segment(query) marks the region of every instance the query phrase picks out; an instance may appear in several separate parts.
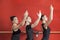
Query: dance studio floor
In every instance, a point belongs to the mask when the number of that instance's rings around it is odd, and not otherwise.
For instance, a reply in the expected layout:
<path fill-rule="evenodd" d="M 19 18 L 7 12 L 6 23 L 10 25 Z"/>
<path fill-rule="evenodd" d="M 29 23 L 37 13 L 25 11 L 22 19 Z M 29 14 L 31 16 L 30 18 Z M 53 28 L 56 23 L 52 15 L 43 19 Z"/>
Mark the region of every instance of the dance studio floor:
<path fill-rule="evenodd" d="M 1 33 L 0 36 L 0 40 L 11 40 L 11 33 Z M 50 34 L 50 36 L 49 40 L 60 40 L 60 34 Z M 42 36 L 42 34 L 39 34 L 39 37 L 36 37 L 34 34 L 34 40 L 41 40 Z M 26 34 L 21 34 L 21 38 L 20 36 L 21 39 L 19 40 L 25 40 L 27 38 L 23 36 L 26 36 Z"/>

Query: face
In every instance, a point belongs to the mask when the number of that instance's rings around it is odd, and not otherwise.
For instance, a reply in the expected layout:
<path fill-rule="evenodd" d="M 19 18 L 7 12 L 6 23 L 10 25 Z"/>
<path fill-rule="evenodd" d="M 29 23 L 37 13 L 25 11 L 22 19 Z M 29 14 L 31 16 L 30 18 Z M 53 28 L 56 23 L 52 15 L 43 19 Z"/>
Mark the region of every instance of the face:
<path fill-rule="evenodd" d="M 18 18 L 16 17 L 14 17 L 13 22 L 14 23 L 18 24 Z"/>
<path fill-rule="evenodd" d="M 26 20 L 26 22 L 31 23 L 31 17 L 28 16 Z"/>
<path fill-rule="evenodd" d="M 43 15 L 45 16 L 41 18 L 45 21 L 47 21 L 48 20 L 46 15 Z"/>

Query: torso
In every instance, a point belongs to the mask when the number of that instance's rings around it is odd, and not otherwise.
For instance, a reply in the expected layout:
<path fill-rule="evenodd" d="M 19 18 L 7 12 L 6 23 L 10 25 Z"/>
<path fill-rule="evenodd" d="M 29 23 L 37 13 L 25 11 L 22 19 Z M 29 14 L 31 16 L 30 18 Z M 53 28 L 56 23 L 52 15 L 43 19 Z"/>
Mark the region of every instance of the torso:
<path fill-rule="evenodd" d="M 20 34 L 21 30 L 20 32 L 20 29 L 19 29 L 16 31 L 13 30 L 13 35 L 18 34 Z"/>
<path fill-rule="evenodd" d="M 26 28 L 27 37 L 30 39 L 33 39 L 33 31 L 31 27 L 31 25 L 27 25 Z"/>
<path fill-rule="evenodd" d="M 21 32 L 19 28 L 17 31 L 15 31 L 13 30 L 12 36 L 11 40 L 20 40 L 20 34 Z"/>
<path fill-rule="evenodd" d="M 45 24 L 43 22 L 42 26 L 43 30 L 43 38 L 41 39 L 45 40 L 43 39 L 48 40 L 50 32 L 50 29 L 48 25 L 46 30 L 44 27 Z"/>

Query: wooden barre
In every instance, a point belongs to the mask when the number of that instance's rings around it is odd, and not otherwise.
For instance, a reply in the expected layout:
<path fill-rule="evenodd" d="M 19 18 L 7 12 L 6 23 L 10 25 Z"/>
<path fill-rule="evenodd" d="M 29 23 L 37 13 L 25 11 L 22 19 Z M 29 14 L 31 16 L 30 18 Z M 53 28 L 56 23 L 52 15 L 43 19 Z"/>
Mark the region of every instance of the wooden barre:
<path fill-rule="evenodd" d="M 56 34 L 60 34 L 60 31 L 52 31 L 49 33 Z M 12 31 L 0 31 L 0 33 L 12 33 Z M 40 32 L 38 32 L 38 34 L 43 33 L 42 31 Z M 37 30 L 36 32 L 34 30 L 35 35 L 36 34 Z M 23 33 L 23 32 L 22 31 L 22 33 Z M 25 33 L 24 32 L 24 34 L 25 34 Z"/>

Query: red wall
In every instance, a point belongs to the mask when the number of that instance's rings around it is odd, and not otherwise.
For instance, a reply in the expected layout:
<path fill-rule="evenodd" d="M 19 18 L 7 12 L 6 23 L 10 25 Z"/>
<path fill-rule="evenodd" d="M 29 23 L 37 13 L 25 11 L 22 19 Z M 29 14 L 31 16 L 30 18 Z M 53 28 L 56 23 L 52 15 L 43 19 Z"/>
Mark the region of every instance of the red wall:
<path fill-rule="evenodd" d="M 29 13 L 29 14 L 32 17 L 32 24 L 37 19 L 37 15 L 36 15 L 39 10 L 42 10 L 42 13 L 46 14 L 48 17 L 50 13 L 50 9 L 49 8 L 52 3 L 54 7 L 54 18 L 51 24 L 49 25 L 51 29 L 51 31 L 60 31 L 60 25 L 59 24 L 60 24 L 60 14 L 59 13 L 60 13 L 60 8 L 59 7 L 60 7 L 59 3 L 60 4 L 60 0 L 0 0 L 0 31 L 11 31 L 11 22 L 9 18 L 10 16 L 14 15 L 17 16 L 21 22 L 22 19 L 23 19 L 23 16 L 25 11 L 27 9 Z M 55 36 L 55 34 L 51 34 L 51 39 L 50 40 L 59 40 L 59 38 L 57 38 L 58 36 L 60 36 L 60 34 L 58 34 Z M 41 27 L 40 26 L 41 24 L 38 24 L 38 26 L 34 28 L 34 30 L 41 31 Z M 23 28 L 21 28 L 21 30 L 25 30 L 24 26 Z M 53 38 L 52 37 L 56 37 L 55 39 Z M 22 40 L 24 37 L 22 37 Z M 39 40 L 39 38 L 42 39 L 39 37 L 38 39 Z M 36 38 L 35 40 L 37 40 Z M 5 36 L 5 34 L 4 35 Z M 2 34 L 3 35 L 3 34 Z M 9 34 L 8 34 L 9 35 Z M 7 36 L 6 36 L 7 37 Z M 57 37 L 56 37 L 57 36 Z"/>

